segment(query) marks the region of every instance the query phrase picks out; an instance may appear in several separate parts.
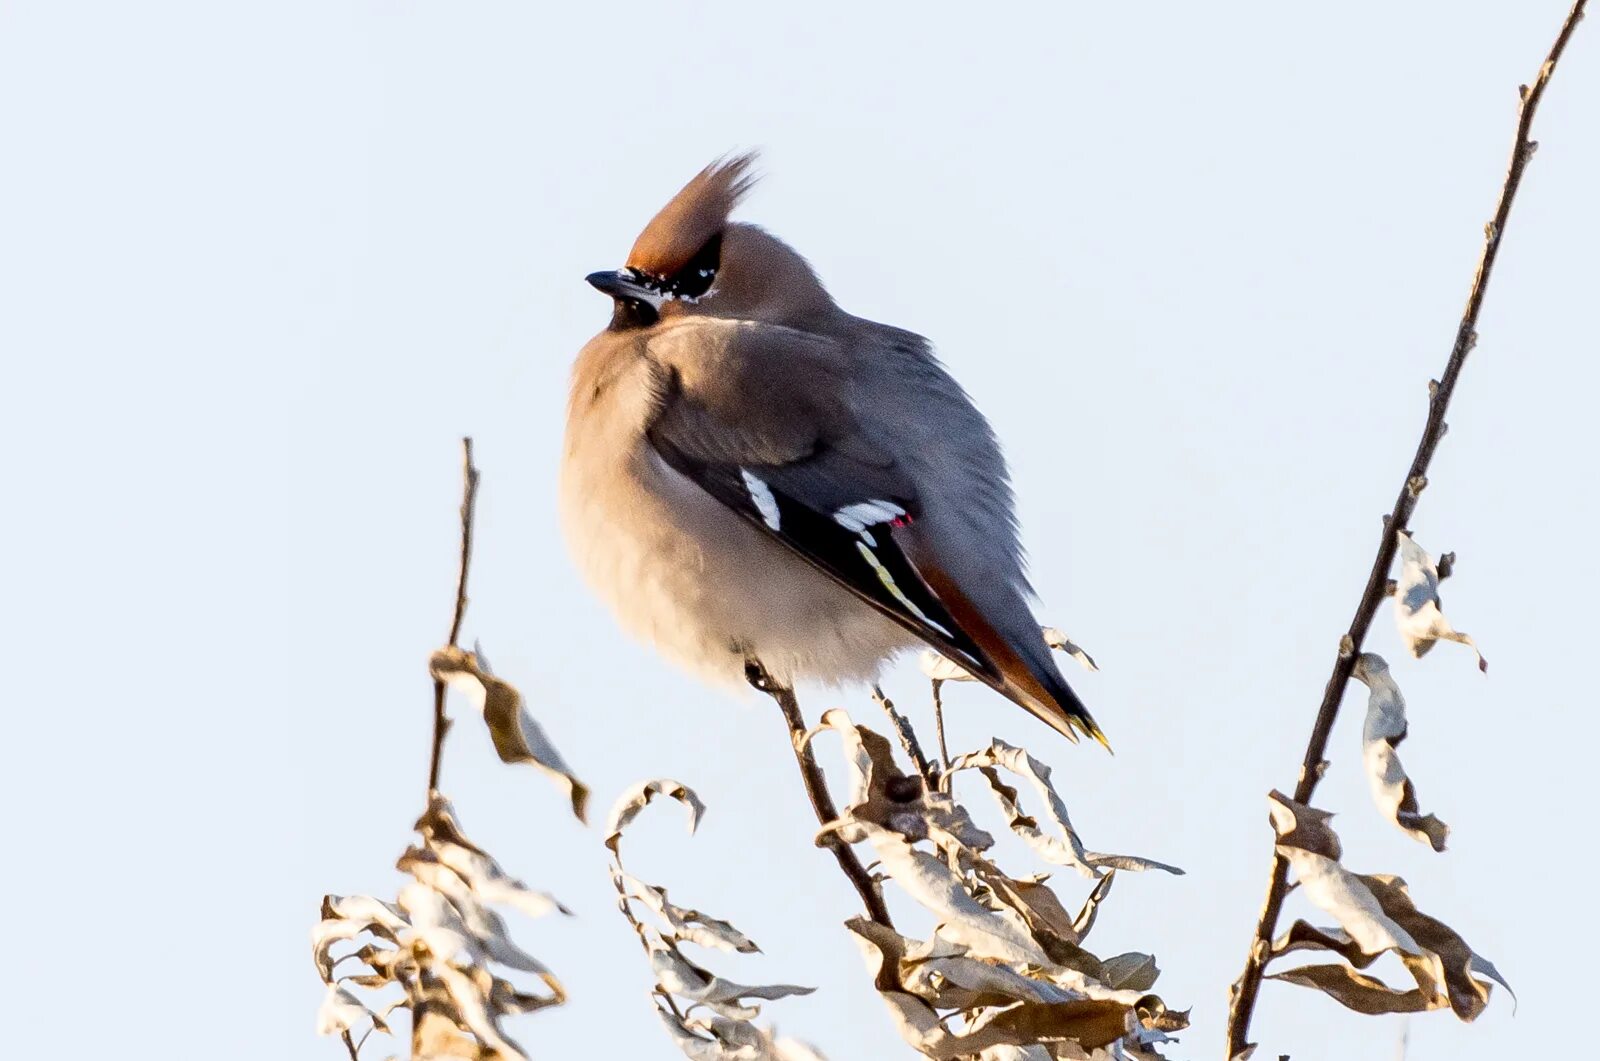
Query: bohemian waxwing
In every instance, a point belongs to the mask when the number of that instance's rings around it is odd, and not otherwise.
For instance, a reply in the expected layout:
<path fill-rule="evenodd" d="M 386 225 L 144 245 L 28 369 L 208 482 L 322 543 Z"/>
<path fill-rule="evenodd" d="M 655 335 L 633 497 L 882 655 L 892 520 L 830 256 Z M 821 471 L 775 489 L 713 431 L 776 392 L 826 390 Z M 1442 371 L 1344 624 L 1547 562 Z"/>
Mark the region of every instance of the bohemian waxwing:
<path fill-rule="evenodd" d="M 909 646 L 929 645 L 1063 734 L 1105 737 L 1057 668 L 1031 610 L 1006 466 L 992 429 L 919 335 L 862 319 L 839 309 L 802 256 L 764 229 L 727 218 L 753 182 L 751 154 L 717 161 L 694 177 L 644 228 L 621 270 L 593 273 L 586 281 L 615 300 L 611 325 L 581 349 L 574 368 L 561 479 L 563 523 L 578 566 L 628 630 L 705 677 L 737 683 L 757 664 L 775 681 L 872 682 L 886 659 Z"/>

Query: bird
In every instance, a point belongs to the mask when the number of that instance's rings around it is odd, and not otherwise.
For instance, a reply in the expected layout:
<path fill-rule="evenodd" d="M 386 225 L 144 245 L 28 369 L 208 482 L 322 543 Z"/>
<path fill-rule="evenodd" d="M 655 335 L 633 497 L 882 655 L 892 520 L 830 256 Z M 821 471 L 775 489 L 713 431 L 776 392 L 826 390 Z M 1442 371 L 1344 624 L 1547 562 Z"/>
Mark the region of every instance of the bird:
<path fill-rule="evenodd" d="M 789 689 L 801 679 L 831 685 L 875 682 L 886 662 L 901 651 L 928 646 L 1074 742 L 1080 733 L 1110 747 L 1100 727 L 1060 673 L 1034 616 L 1007 465 L 992 427 L 919 334 L 852 315 L 838 306 L 808 262 L 788 244 L 757 225 L 729 218 L 756 181 L 754 152 L 721 157 L 696 174 L 643 228 L 621 268 L 588 274 L 587 283 L 613 300 L 611 322 L 578 353 L 572 373 L 559 486 L 562 527 L 577 568 L 627 631 L 714 684 L 736 684 L 758 672 Z"/>

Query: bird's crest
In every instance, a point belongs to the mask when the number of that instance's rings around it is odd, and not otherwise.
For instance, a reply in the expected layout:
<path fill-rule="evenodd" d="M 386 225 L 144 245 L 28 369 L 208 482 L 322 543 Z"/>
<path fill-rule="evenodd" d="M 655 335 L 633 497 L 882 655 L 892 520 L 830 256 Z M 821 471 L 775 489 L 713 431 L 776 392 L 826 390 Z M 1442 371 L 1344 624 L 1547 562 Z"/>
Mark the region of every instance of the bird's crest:
<path fill-rule="evenodd" d="M 709 241 L 723 230 L 733 209 L 758 179 L 751 171 L 757 157 L 755 152 L 717 159 L 699 173 L 667 204 L 654 217 L 638 237 L 626 261 L 627 266 L 658 277 L 670 276 L 678 272 Z"/>

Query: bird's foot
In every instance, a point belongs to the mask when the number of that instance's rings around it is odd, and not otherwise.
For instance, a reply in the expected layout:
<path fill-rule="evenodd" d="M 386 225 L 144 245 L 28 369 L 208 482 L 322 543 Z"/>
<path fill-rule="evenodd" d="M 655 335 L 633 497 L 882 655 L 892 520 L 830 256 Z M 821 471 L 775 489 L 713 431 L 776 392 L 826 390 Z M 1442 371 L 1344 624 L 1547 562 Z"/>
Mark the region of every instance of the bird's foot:
<path fill-rule="evenodd" d="M 783 688 L 770 674 L 760 662 L 752 656 L 746 655 L 744 662 L 744 675 L 746 680 L 752 687 L 771 696 Z"/>

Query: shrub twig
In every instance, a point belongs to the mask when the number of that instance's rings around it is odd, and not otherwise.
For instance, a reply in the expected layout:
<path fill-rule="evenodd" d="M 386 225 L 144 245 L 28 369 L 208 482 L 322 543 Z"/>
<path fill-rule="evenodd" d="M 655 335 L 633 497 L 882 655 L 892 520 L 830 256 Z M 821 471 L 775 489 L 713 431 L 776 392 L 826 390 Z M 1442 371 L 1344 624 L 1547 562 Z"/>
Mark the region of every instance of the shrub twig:
<path fill-rule="evenodd" d="M 1464 364 L 1477 339 L 1476 325 L 1509 217 L 1525 168 L 1538 145 L 1529 136 L 1535 114 L 1549 81 L 1586 7 L 1586 0 L 1575 0 L 1533 84 L 1520 86 L 1521 100 L 1511 155 L 1493 218 L 1485 227 L 1485 237 L 1468 298 L 1443 375 L 1431 383 L 1427 422 L 1391 513 L 1385 516 L 1376 556 L 1348 631 L 1341 639 L 1331 675 L 1328 679 L 1294 792 L 1295 801 L 1307 804 L 1323 774 L 1327 743 L 1354 666 L 1375 615 L 1389 587 L 1388 575 L 1397 549 L 1396 532 L 1406 529 L 1426 482 L 1429 465 L 1446 430 L 1445 414 Z M 1243 971 L 1233 986 L 1227 1030 L 1229 1059 L 1247 1050 L 1249 1029 L 1276 926 L 1287 891 L 1288 860 L 1275 852 L 1267 892 Z"/>
<path fill-rule="evenodd" d="M 479 473 L 473 462 L 473 443 L 469 436 L 462 439 L 463 461 L 463 498 L 460 508 L 460 554 L 455 602 L 447 644 L 453 648 L 457 646 L 468 601 L 467 588 L 473 538 L 474 516 Z M 434 676 L 434 722 L 428 782 L 429 803 L 439 791 L 443 744 L 452 723 L 445 712 L 446 684 L 442 677 Z"/>
<path fill-rule="evenodd" d="M 816 760 L 807 737 L 808 730 L 793 689 L 778 683 L 759 662 L 752 659 L 745 663 L 746 677 L 751 686 L 773 698 L 782 712 L 789 732 L 790 741 L 803 782 L 819 825 L 828 827 L 840 818 L 827 786 L 826 779 Z M 871 920 L 886 927 L 894 927 L 883 898 L 881 889 L 851 848 L 834 833 L 830 832 L 818 842 L 831 848 L 842 871 L 856 889 Z"/>

